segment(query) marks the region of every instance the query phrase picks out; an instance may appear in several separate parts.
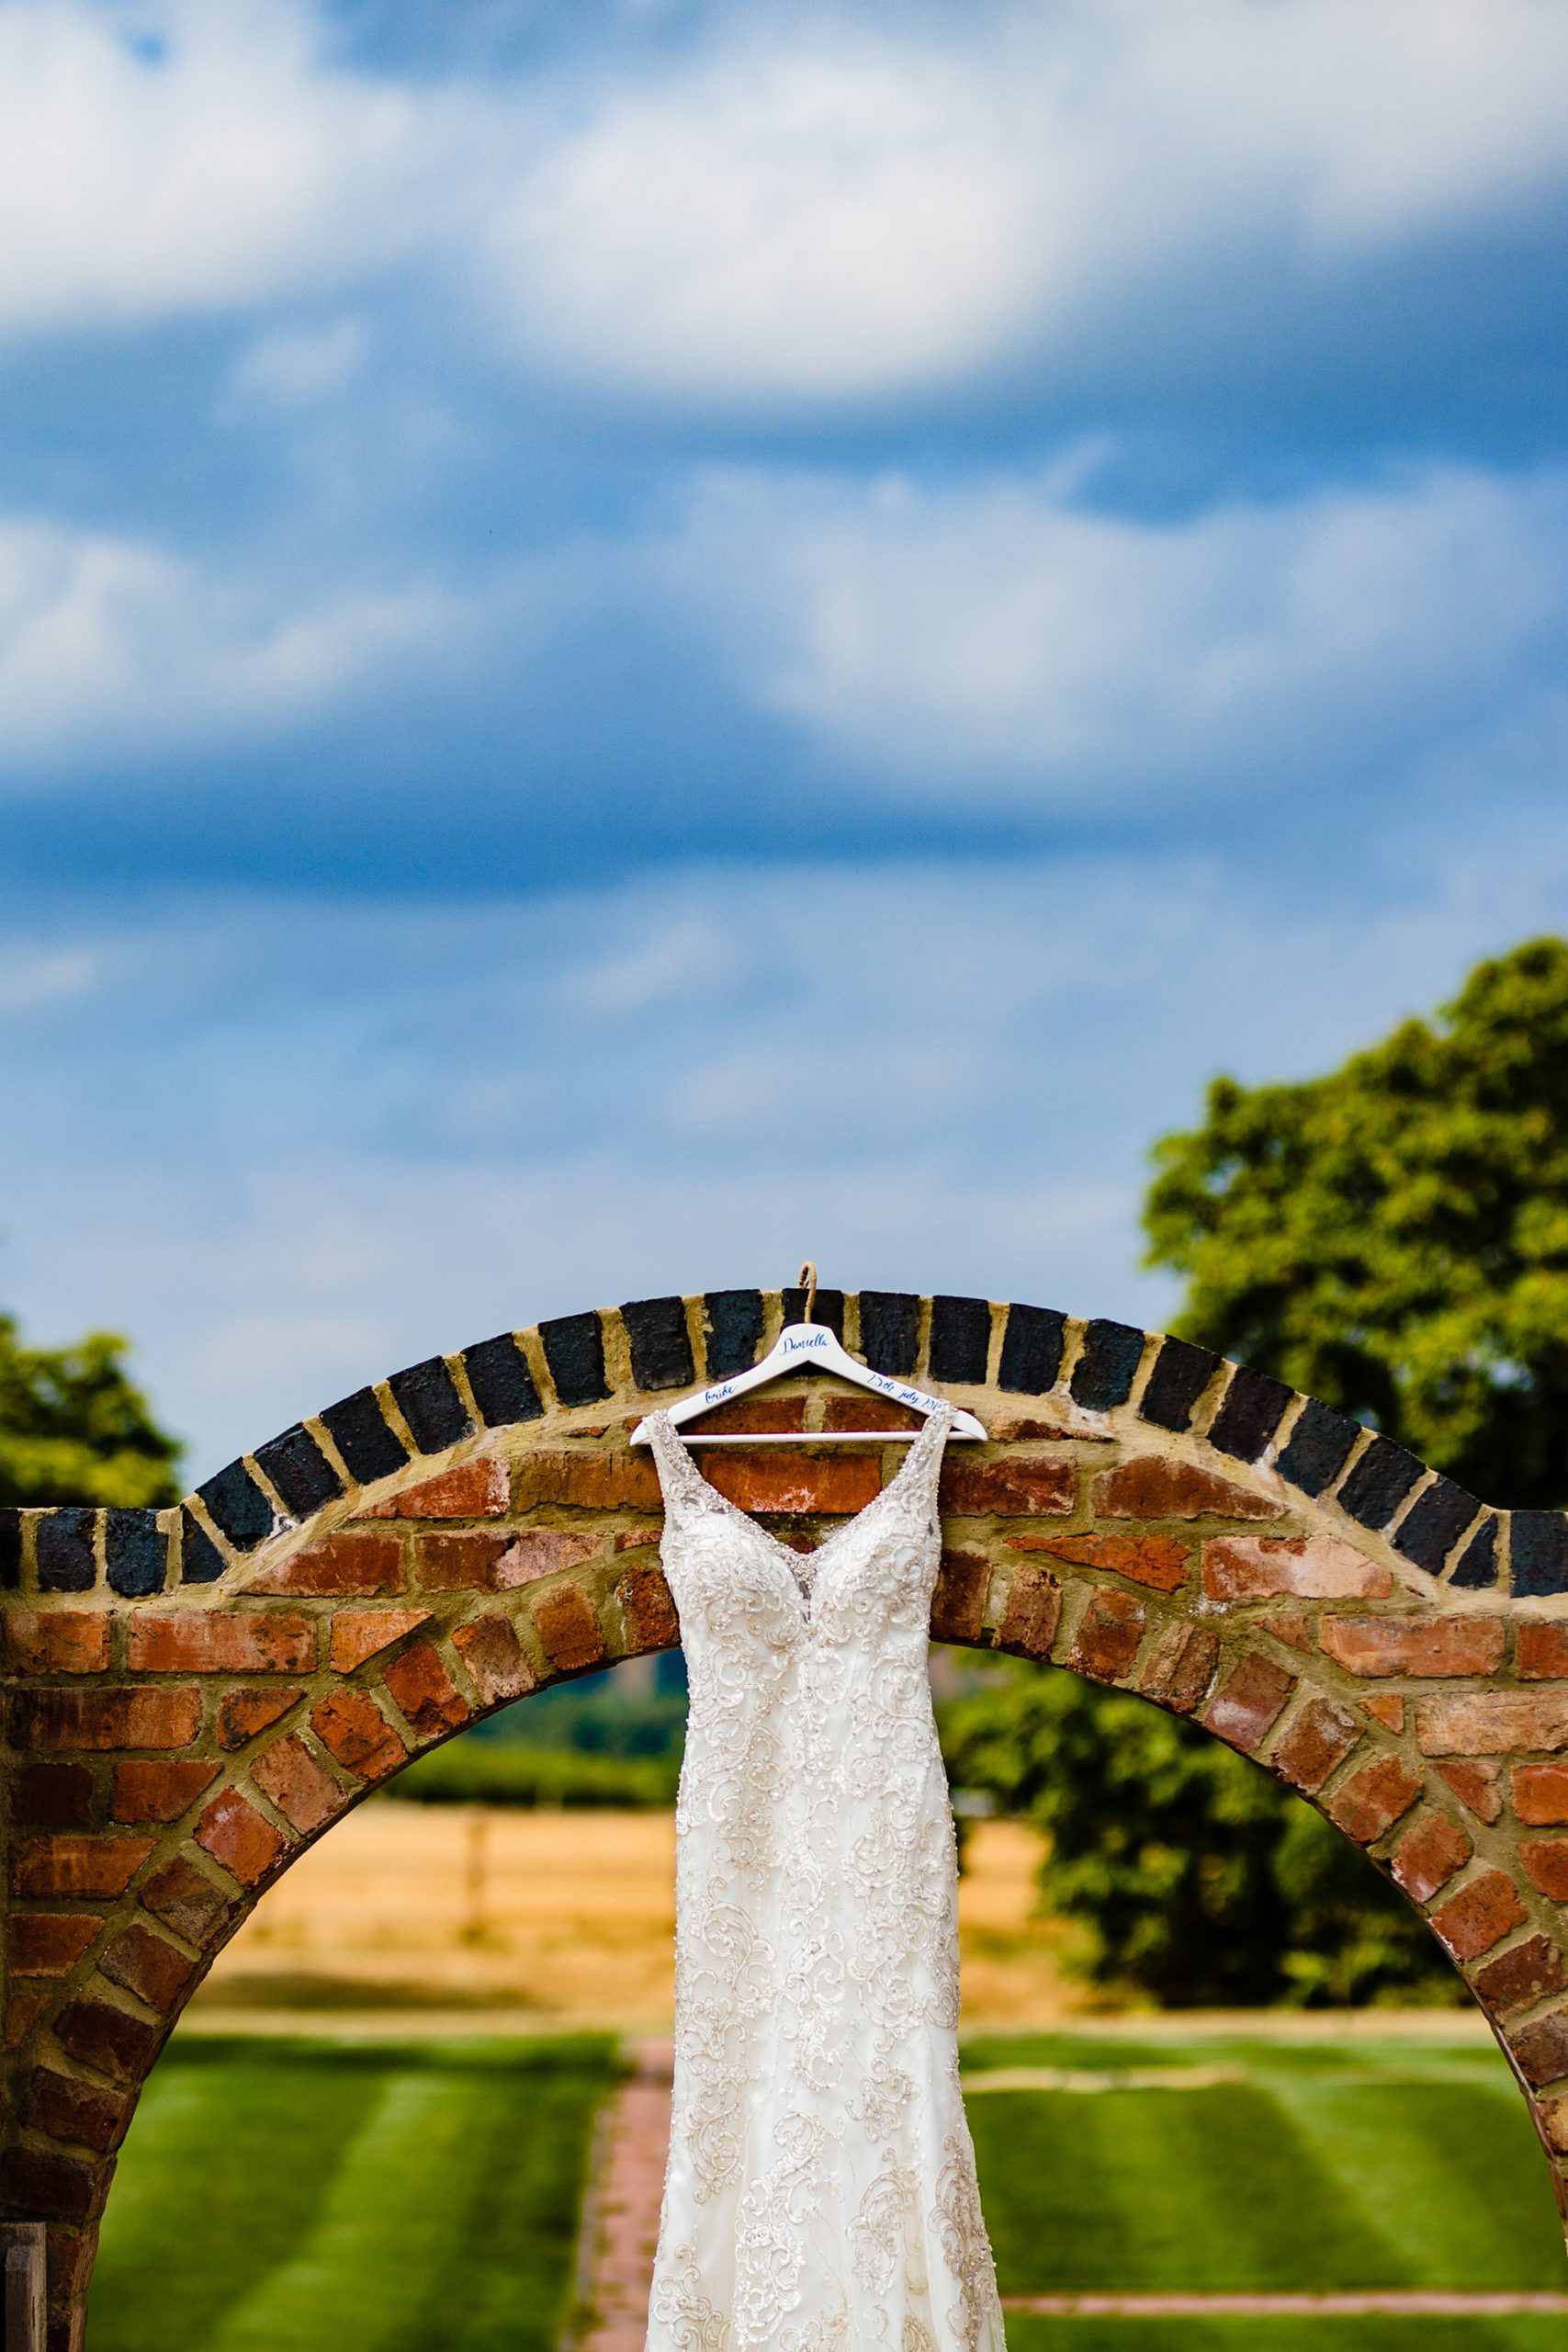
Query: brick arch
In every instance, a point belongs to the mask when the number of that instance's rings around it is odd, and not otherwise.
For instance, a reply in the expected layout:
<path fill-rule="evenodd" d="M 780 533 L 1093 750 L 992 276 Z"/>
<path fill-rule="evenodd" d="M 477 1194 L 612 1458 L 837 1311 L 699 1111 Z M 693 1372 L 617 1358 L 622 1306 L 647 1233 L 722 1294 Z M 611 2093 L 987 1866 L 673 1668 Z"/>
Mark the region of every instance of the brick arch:
<path fill-rule="evenodd" d="M 0 1513 L 6 1645 L 6 2062 L 12 2096 L 0 2179 L 6 2214 L 48 2223 L 51 2347 L 75 2352 L 102 2202 L 140 2086 L 205 1966 L 269 1884 L 344 1813 L 430 1745 L 556 1679 L 674 1645 L 678 1630 L 658 1565 L 658 1483 L 626 1433 L 648 1406 L 749 1365 L 803 1305 L 799 1294 L 730 1291 L 560 1318 L 411 1367 L 281 1433 L 166 1512 L 63 1510 Z M 1055 1663 L 1193 1718 L 1307 1796 L 1406 1892 L 1462 1973 L 1514 2066 L 1568 2210 L 1568 1518 L 1488 1508 L 1373 1431 L 1187 1342 L 1014 1304 L 870 1292 L 818 1295 L 817 1314 L 878 1370 L 921 1378 L 981 1412 L 991 1442 L 952 1453 L 941 1490 L 946 1548 L 932 1620 L 939 1639 Z M 705 1469 L 745 1508 L 806 1531 L 868 1501 L 886 1468 L 876 1449 L 734 1448 L 709 1455 Z M 728 1408 L 742 1428 L 866 1426 L 867 1404 L 807 1380 Z"/>

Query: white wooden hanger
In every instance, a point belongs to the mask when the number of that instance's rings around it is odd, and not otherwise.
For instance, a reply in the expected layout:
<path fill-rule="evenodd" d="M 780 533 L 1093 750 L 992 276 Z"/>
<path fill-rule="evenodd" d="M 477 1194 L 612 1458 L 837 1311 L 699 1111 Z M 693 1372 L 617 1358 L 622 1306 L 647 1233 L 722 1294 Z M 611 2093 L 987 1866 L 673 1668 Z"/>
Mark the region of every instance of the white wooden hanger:
<path fill-rule="evenodd" d="M 806 1319 L 785 1326 L 769 1354 L 758 1363 L 667 1408 L 671 1424 L 679 1427 L 719 1406 L 784 1375 L 806 1368 L 831 1374 L 929 1418 L 947 1401 L 867 1367 L 850 1355 L 829 1327 L 810 1320 L 817 1287 L 816 1268 L 808 1263 L 801 1269 L 801 1286 L 807 1290 Z M 704 1445 L 777 1442 L 823 1444 L 856 1442 L 897 1442 L 917 1434 L 909 1430 L 870 1430 L 840 1431 L 726 1432 L 693 1431 L 689 1442 Z M 957 1409 L 951 1431 L 952 1439 L 985 1440 L 988 1432 L 974 1413 Z M 631 1434 L 631 1445 L 649 1445 L 648 1422 L 645 1419 Z"/>

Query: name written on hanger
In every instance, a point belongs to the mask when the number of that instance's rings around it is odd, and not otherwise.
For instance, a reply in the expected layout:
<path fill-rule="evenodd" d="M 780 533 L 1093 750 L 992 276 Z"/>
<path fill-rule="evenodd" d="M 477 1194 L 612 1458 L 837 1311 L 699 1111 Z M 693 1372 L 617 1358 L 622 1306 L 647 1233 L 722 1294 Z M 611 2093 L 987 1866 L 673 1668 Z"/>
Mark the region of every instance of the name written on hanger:
<path fill-rule="evenodd" d="M 942 1399 L 857 1363 L 853 1368 L 858 1381 L 897 1403 L 928 1415 L 939 1408 Z M 828 1326 L 784 1332 L 775 1351 L 781 1357 L 830 1356 L 838 1352 L 834 1335 Z M 699 1402 L 687 1410 L 708 1410 L 743 1393 L 750 1384 L 732 1378 L 704 1389 Z"/>

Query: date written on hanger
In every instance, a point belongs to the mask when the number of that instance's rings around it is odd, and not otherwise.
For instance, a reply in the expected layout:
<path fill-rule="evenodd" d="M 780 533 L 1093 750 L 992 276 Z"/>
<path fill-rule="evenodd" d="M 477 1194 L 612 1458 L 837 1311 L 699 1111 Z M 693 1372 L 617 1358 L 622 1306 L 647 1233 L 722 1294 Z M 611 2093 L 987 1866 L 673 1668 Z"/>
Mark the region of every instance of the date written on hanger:
<path fill-rule="evenodd" d="M 829 1327 L 807 1320 L 786 1326 L 767 1356 L 752 1367 L 709 1386 L 668 1409 L 670 1421 L 677 1428 L 724 1404 L 801 1368 L 828 1373 L 928 1418 L 947 1401 L 868 1367 L 850 1355 Z M 820 1432 L 692 1432 L 690 1442 L 704 1445 L 740 1443 L 750 1446 L 766 1442 L 826 1444 L 858 1442 L 897 1442 L 914 1434 L 910 1430 L 880 1430 Z M 958 1410 L 950 1431 L 952 1440 L 985 1440 L 988 1432 L 973 1412 Z M 649 1443 L 646 1420 L 630 1436 L 633 1446 Z"/>

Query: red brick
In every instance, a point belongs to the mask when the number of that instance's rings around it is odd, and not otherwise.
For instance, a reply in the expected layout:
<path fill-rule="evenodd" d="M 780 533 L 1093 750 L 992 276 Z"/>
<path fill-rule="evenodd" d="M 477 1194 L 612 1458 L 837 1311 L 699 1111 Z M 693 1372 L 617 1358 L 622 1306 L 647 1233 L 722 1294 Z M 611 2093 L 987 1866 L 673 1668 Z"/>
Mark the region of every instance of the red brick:
<path fill-rule="evenodd" d="M 661 1541 L 662 1527 L 634 1527 L 618 1531 L 612 1539 L 612 1548 L 615 1554 L 620 1555 L 628 1551 L 657 1547 Z"/>
<path fill-rule="evenodd" d="M 107 1611 L 77 1610 L 9 1611 L 5 1623 L 6 1645 L 10 1661 L 25 1673 L 91 1674 L 106 1670 L 109 1665 L 111 1619 Z"/>
<path fill-rule="evenodd" d="M 94 1769 L 85 1763 L 48 1761 L 20 1763 L 16 1769 L 12 1787 L 12 1815 L 16 1823 L 62 1827 L 84 1826 L 90 1821 L 94 1789 Z"/>
<path fill-rule="evenodd" d="M 85 1953 L 102 1925 L 102 1917 L 81 1913 L 63 1914 L 14 1913 L 9 1927 L 8 1962 L 12 1973 L 21 1975 L 50 1975 L 68 1973 Z"/>
<path fill-rule="evenodd" d="M 100 2154 L 111 2154 L 122 2140 L 134 2109 L 134 2096 L 64 2075 L 45 2066 L 31 2074 L 19 2118 L 24 2127 L 40 2131 L 58 2140 L 89 2147 Z"/>
<path fill-rule="evenodd" d="M 615 1590 L 621 1609 L 629 1652 L 639 1656 L 674 1646 L 679 1642 L 679 1624 L 668 1584 L 657 1566 L 637 1567 L 622 1577 Z"/>
<path fill-rule="evenodd" d="M 533 1602 L 533 1622 L 544 1656 L 561 1672 L 573 1672 L 601 1663 L 606 1656 L 604 1635 L 593 1610 L 584 1593 L 570 1585 L 537 1596 Z"/>
<path fill-rule="evenodd" d="M 1385 1755 L 1362 1768 L 1337 1790 L 1326 1807 L 1329 1817 L 1352 1838 L 1362 1844 L 1373 1843 L 1404 1814 L 1420 1792 L 1420 1780 L 1399 1758 Z"/>
<path fill-rule="evenodd" d="M 1071 1668 L 1097 1680 L 1114 1681 L 1124 1676 L 1132 1668 L 1146 1621 L 1146 1607 L 1134 1596 L 1111 1589 L 1093 1592 L 1066 1663 Z"/>
<path fill-rule="evenodd" d="M 150 1876 L 141 1891 L 141 1904 L 190 1942 L 205 1948 L 219 1939 L 238 1908 L 230 1896 L 183 1857 L 176 1856 Z"/>
<path fill-rule="evenodd" d="M 1351 1674 L 1366 1678 L 1398 1675 L 1425 1678 L 1494 1674 L 1502 1662 L 1506 1631 L 1499 1618 L 1458 1614 L 1416 1618 L 1327 1615 L 1320 1623 L 1320 1644 L 1324 1650 Z"/>
<path fill-rule="evenodd" d="M 366 1598 L 399 1589 L 401 1579 L 401 1544 L 399 1536 L 346 1532 L 334 1535 L 279 1563 L 253 1580 L 248 1589 L 254 1593 L 344 1598 Z"/>
<path fill-rule="evenodd" d="M 312 1620 L 297 1613 L 257 1611 L 234 1612 L 209 1610 L 179 1616 L 161 1615 L 136 1620 L 131 1626 L 128 1664 L 132 1670 L 164 1673 L 310 1672 L 316 1665 L 316 1628 Z"/>
<path fill-rule="evenodd" d="M 987 1463 L 966 1457 L 949 1455 L 943 1464 L 939 1488 L 939 1510 L 958 1517 L 1032 1517 L 1068 1515 L 1075 1508 L 1077 1481 L 1074 1462 L 1060 1456 L 1015 1454 Z"/>
<path fill-rule="evenodd" d="M 1471 1858 L 1474 1847 L 1461 1826 L 1438 1813 L 1424 1814 L 1400 1838 L 1391 1857 L 1392 1875 L 1412 1902 L 1427 1904 Z"/>
<path fill-rule="evenodd" d="M 153 1840 L 136 1837 L 58 1834 L 26 1838 L 15 1842 L 12 1860 L 13 1892 L 27 1897 L 62 1895 L 95 1897 L 121 1894 L 152 1849 Z"/>
<path fill-rule="evenodd" d="M 273 1743 L 251 1764 L 250 1772 L 253 1781 L 301 1836 L 312 1835 L 344 1809 L 349 1800 L 297 1735 L 289 1735 Z"/>
<path fill-rule="evenodd" d="M 736 1449 L 705 1464 L 704 1472 L 710 1485 L 748 1513 L 847 1515 L 860 1510 L 874 1499 L 882 1488 L 881 1464 L 876 1455 L 856 1453 L 795 1454 L 769 1451 Z"/>
<path fill-rule="evenodd" d="M 1568 2098 L 1561 2098 L 1538 2103 L 1537 2110 L 1550 2146 L 1560 2154 L 1568 2154 Z"/>
<path fill-rule="evenodd" d="M 48 2008 L 54 1996 L 53 1987 L 46 1984 L 25 1984 L 10 1995 L 5 2006 L 5 2045 L 9 2050 L 17 2050 L 24 2044 Z"/>
<path fill-rule="evenodd" d="M 1559 2081 L 1568 2075 L 1568 2009 L 1558 2009 L 1524 2026 L 1512 2030 L 1506 2039 L 1524 2077 L 1534 2088 Z"/>
<path fill-rule="evenodd" d="M 174 1822 L 188 1810 L 219 1775 L 219 1765 L 187 1760 L 163 1759 L 119 1762 L 114 1767 L 111 1816 L 118 1823 Z"/>
<path fill-rule="evenodd" d="M 740 1433 L 783 1433 L 804 1430 L 806 1400 L 803 1396 L 754 1396 L 733 1399 L 686 1424 L 687 1434 L 694 1435 L 708 1432 Z M 874 1400 L 867 1396 L 866 1405 L 871 1408 Z"/>
<path fill-rule="evenodd" d="M 983 1555 L 951 1549 L 943 1551 L 932 1598 L 931 1634 L 935 1640 L 972 1644 L 980 1640 L 989 1584 L 989 1563 Z"/>
<path fill-rule="evenodd" d="M 1106 1570 L 1168 1594 L 1179 1589 L 1188 1581 L 1192 1557 L 1187 1545 L 1166 1534 L 1141 1535 L 1027 1536 L 1010 1539 L 1010 1549 L 1040 1550 L 1070 1564 Z"/>
<path fill-rule="evenodd" d="M 899 1432 L 918 1432 L 924 1425 L 924 1417 L 912 1409 L 878 1396 L 830 1393 L 825 1400 L 822 1425 L 828 1431 L 868 1430 Z"/>
<path fill-rule="evenodd" d="M 281 1834 L 238 1792 L 230 1788 L 213 1799 L 205 1810 L 195 1831 L 196 1841 L 246 1888 L 262 1883 L 282 1861 L 288 1849 Z"/>
<path fill-rule="evenodd" d="M 1321 1697 L 1313 1697 L 1303 1705 L 1273 1751 L 1273 1768 L 1294 1788 L 1307 1793 L 1316 1793 L 1352 1750 L 1361 1736 L 1361 1726 L 1352 1713 Z"/>
<path fill-rule="evenodd" d="M 70 2002 L 55 2019 L 52 2032 L 62 2048 L 83 2064 L 118 2081 L 139 2082 L 156 2055 L 167 2031 L 166 2023 L 149 2023 L 103 2001 L 88 1998 Z"/>
<path fill-rule="evenodd" d="M 492 1613 L 471 1621 L 456 1631 L 452 1638 L 480 1701 L 487 1707 L 524 1696 L 535 1688 L 536 1679 L 508 1619 Z"/>
<path fill-rule="evenodd" d="M 1472 1979 L 1476 1995 L 1492 2014 L 1504 2018 L 1563 1988 L 1562 1957 L 1558 1948 L 1549 1938 L 1537 1933 L 1483 1965 Z"/>
<path fill-rule="evenodd" d="M 426 1641 L 416 1645 L 386 1668 L 385 1682 L 400 1710 L 419 1736 L 428 1739 L 460 1728 L 471 1719 L 473 1710 L 454 1683 L 437 1649 Z"/>
<path fill-rule="evenodd" d="M 217 1731 L 218 1744 L 227 1751 L 234 1752 L 288 1713 L 303 1695 L 300 1687 L 283 1690 L 238 1690 L 225 1693 L 218 1708 Z"/>
<path fill-rule="evenodd" d="M 1527 1620 L 1519 1623 L 1517 1639 L 1517 1660 L 1519 1678 L 1568 1680 L 1568 1620 L 1559 1618 L 1551 1620 Z"/>
<path fill-rule="evenodd" d="M 1324 1534 L 1309 1538 L 1218 1537 L 1202 1544 L 1202 1588 L 1209 1598 L 1239 1602 L 1284 1596 L 1313 1599 L 1339 1598 L 1387 1598 L 1393 1590 L 1392 1572 L 1334 1536 Z"/>
<path fill-rule="evenodd" d="M 1371 1691 L 1359 1697 L 1359 1702 L 1364 1713 L 1384 1728 L 1398 1735 L 1404 1729 L 1405 1703 L 1403 1698 L 1388 1692 Z"/>
<path fill-rule="evenodd" d="M 661 1494 L 656 1468 L 647 1454 L 624 1450 L 613 1452 L 578 1452 L 540 1450 L 524 1457 L 518 1467 L 517 1507 L 524 1511 L 544 1504 L 603 1511 L 626 1509 L 657 1511 L 661 1508 Z"/>
<path fill-rule="evenodd" d="M 1105 1519 L 1178 1520 L 1214 1519 L 1253 1521 L 1279 1519 L 1282 1514 L 1279 1503 L 1204 1469 L 1152 1453 L 1132 1458 L 1101 1474 L 1095 1482 L 1093 1495 L 1096 1515 Z"/>
<path fill-rule="evenodd" d="M 1492 1949 L 1503 1937 L 1526 1921 L 1527 1914 L 1514 1883 L 1500 1871 L 1487 1868 L 1430 1915 L 1431 1927 L 1453 1957 L 1462 1962 L 1473 1959 Z"/>
<path fill-rule="evenodd" d="M 62 1750 L 164 1749 L 186 1747 L 196 1737 L 200 1723 L 200 1697 L 195 1689 L 57 1689 L 25 1693 L 16 1701 L 17 1744 L 23 1747 Z"/>
<path fill-rule="evenodd" d="M 1056 1578 L 1044 1570 L 1018 1566 L 1011 1572 L 1006 1603 L 997 1634 L 997 1646 L 1014 1655 L 1043 1659 L 1048 1657 L 1060 1617 L 1061 1588 Z"/>
<path fill-rule="evenodd" d="M 182 1953 L 174 1944 L 139 1924 L 132 1924 L 112 1940 L 98 1962 L 102 1973 L 161 2013 L 175 2008 L 183 1999 L 200 1965 Z"/>
<path fill-rule="evenodd" d="M 9 2209 L 40 2219 L 49 2218 L 84 2227 L 101 2214 L 112 2177 L 113 2163 L 88 2162 L 17 2144 L 9 2148 L 0 2161 L 0 2189 Z"/>
<path fill-rule="evenodd" d="M 509 1499 L 509 1476 L 506 1462 L 492 1455 L 468 1461 L 374 1505 L 364 1507 L 358 1516 L 368 1519 L 424 1520 L 496 1516 L 505 1512 Z"/>
<path fill-rule="evenodd" d="M 350 1672 L 429 1619 L 432 1611 L 422 1608 L 384 1608 L 357 1611 L 339 1610 L 333 1620 L 330 1646 L 330 1665 L 339 1672 Z"/>
<path fill-rule="evenodd" d="M 1202 1718 L 1205 1725 L 1228 1744 L 1248 1753 L 1257 1749 L 1295 1688 L 1294 1679 L 1282 1668 L 1257 1654 L 1243 1657 L 1210 1703 Z"/>
<path fill-rule="evenodd" d="M 312 1711 L 310 1721 L 315 1733 L 338 1763 L 363 1781 L 373 1782 L 385 1777 L 406 1760 L 408 1750 L 385 1716 L 366 1693 L 345 1689 L 322 1702 Z"/>
<path fill-rule="evenodd" d="M 1568 1693 L 1492 1691 L 1438 1696 L 1419 1700 L 1416 1711 L 1417 1736 L 1422 1752 L 1430 1756 L 1456 1755 L 1471 1757 L 1561 1750 L 1568 1746 Z"/>
<path fill-rule="evenodd" d="M 1271 1610 L 1263 1623 L 1264 1628 L 1271 1639 L 1298 1650 L 1304 1655 L 1315 1651 L 1316 1623 L 1315 1616 L 1301 1610 Z"/>
<path fill-rule="evenodd" d="M 1529 1826 L 1549 1826 L 1568 1823 L 1568 1765 L 1560 1763 L 1526 1764 L 1516 1769 L 1513 1775 L 1513 1800 L 1518 1820 Z"/>
<path fill-rule="evenodd" d="M 1518 1842 L 1519 1860 L 1532 1883 L 1549 1898 L 1559 1902 L 1568 1900 L 1568 1838 L 1524 1838 Z"/>
<path fill-rule="evenodd" d="M 1490 1759 L 1458 1759 L 1438 1763 L 1435 1770 L 1473 1815 L 1488 1824 L 1495 1823 L 1502 1815 L 1504 1801 L 1501 1787 L 1501 1764 Z"/>
<path fill-rule="evenodd" d="M 534 1529 L 513 1537 L 487 1531 L 466 1531 L 423 1537 L 416 1547 L 415 1577 L 424 1590 L 510 1590 L 566 1570 L 597 1555 L 603 1548 L 603 1536 L 554 1529 Z"/>
<path fill-rule="evenodd" d="M 1213 1634 L 1178 1619 L 1164 1627 L 1145 1669 L 1140 1687 L 1145 1696 L 1173 1712 L 1185 1715 L 1193 1713 L 1210 1689 L 1219 1657 L 1219 1644 Z"/>

